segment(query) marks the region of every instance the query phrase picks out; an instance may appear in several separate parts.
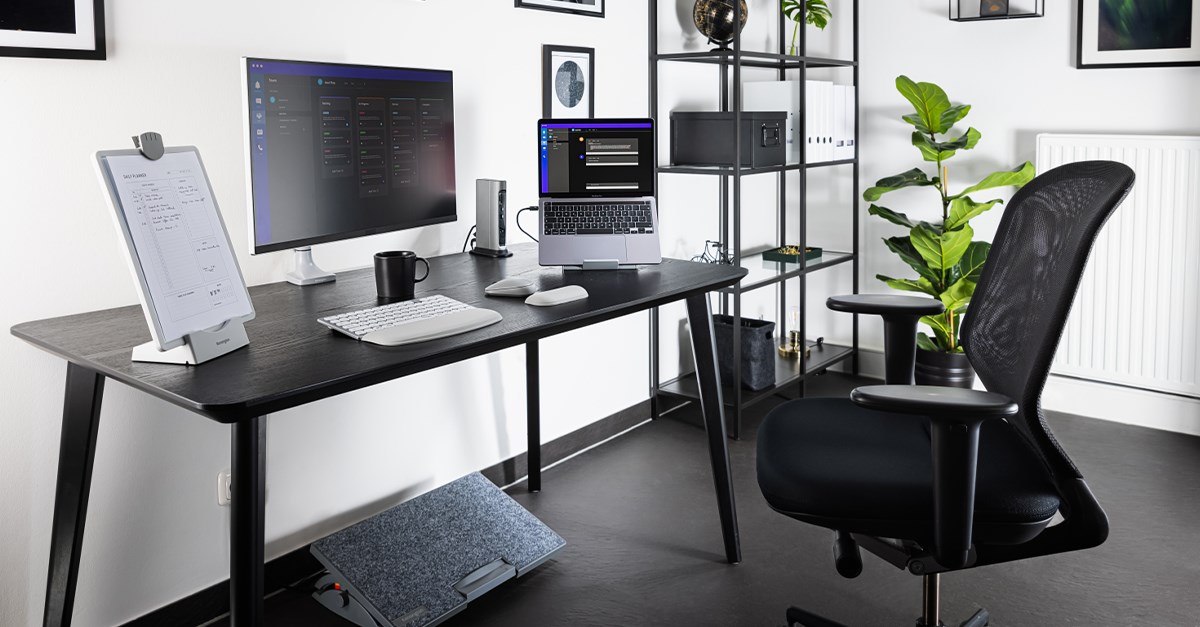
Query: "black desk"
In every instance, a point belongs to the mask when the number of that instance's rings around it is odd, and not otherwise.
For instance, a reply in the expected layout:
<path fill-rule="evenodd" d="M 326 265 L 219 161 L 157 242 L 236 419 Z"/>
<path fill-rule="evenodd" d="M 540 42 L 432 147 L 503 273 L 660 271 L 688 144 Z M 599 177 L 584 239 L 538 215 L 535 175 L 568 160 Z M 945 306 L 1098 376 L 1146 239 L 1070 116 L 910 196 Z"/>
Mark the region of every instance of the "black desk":
<path fill-rule="evenodd" d="M 16 325 L 11 333 L 68 361 L 44 626 L 70 626 L 105 378 L 110 378 L 232 427 L 232 474 L 234 499 L 231 503 L 231 613 L 234 626 L 262 625 L 264 584 L 265 415 L 525 343 L 527 349 L 530 489 L 540 489 L 537 339 L 685 299 L 691 327 L 726 556 L 731 564 L 741 560 L 707 292 L 736 283 L 745 273 L 744 269 L 671 260 L 633 272 L 570 272 L 538 267 L 531 246 L 508 259 L 488 259 L 461 254 L 430 259 L 431 279 L 418 285 L 418 295 L 436 293 L 499 311 L 505 318 L 498 324 L 458 336 L 402 347 L 382 347 L 354 341 L 318 325 L 316 318 L 376 304 L 372 270 L 342 272 L 335 283 L 301 288 L 283 282 L 250 289 L 258 317 L 247 325 L 251 346 L 198 367 L 185 367 L 131 362 L 131 348 L 150 339 L 140 307 L 133 306 Z M 551 308 L 528 307 L 519 299 L 485 298 L 482 287 L 501 278 L 528 272 L 536 276 L 542 290 L 570 283 L 585 286 L 590 298 Z"/>

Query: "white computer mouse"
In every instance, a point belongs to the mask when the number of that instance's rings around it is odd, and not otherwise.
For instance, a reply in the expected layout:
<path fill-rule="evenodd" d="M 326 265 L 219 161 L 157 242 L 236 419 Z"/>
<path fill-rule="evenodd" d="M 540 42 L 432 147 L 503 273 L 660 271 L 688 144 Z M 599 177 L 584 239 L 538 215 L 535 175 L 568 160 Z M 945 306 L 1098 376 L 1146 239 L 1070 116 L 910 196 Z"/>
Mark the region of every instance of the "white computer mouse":
<path fill-rule="evenodd" d="M 534 293 L 536 290 L 533 279 L 518 276 L 506 278 L 489 285 L 485 289 L 485 294 L 489 296 L 520 297 L 524 297 Z"/>
<path fill-rule="evenodd" d="M 588 293 L 583 287 L 575 285 L 568 285 L 560 288 L 538 292 L 529 296 L 525 301 L 528 305 L 543 307 L 554 306 L 586 298 L 588 297 Z"/>

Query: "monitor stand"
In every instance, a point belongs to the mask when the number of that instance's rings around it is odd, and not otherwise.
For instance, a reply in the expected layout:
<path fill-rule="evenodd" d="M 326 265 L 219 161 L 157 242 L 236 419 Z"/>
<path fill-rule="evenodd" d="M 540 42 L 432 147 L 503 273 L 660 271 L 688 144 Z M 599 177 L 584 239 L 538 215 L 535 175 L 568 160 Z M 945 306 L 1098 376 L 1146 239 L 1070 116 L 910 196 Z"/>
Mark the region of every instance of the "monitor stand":
<path fill-rule="evenodd" d="M 336 281 L 336 275 L 323 270 L 316 265 L 313 260 L 311 247 L 294 248 L 294 269 L 286 275 L 286 280 L 290 283 L 300 286 L 306 286 Z"/>

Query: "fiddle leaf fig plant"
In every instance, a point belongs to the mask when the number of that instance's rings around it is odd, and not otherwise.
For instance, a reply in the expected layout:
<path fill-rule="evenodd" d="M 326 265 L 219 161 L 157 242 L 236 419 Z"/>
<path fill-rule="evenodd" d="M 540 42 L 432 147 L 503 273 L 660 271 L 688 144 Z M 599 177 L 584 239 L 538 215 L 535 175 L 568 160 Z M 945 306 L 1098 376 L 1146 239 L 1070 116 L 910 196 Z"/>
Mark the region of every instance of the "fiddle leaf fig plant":
<path fill-rule="evenodd" d="M 932 83 L 918 83 L 902 75 L 896 79 L 897 90 L 914 107 L 914 113 L 902 116 L 903 120 L 914 127 L 911 143 L 920 153 L 924 162 L 936 165 L 933 178 L 919 167 L 882 179 L 864 192 L 863 199 L 871 203 L 868 213 L 908 230 L 908 235 L 884 238 L 885 245 L 917 273 L 917 278 L 895 278 L 880 274 L 878 278 L 894 289 L 925 293 L 942 301 L 946 308 L 943 314 L 923 317 L 920 321 L 931 328 L 933 336 L 920 332 L 917 345 L 924 350 L 954 353 L 963 351 L 959 338 L 961 320 L 968 307 L 991 246 L 988 242 L 975 241 L 970 221 L 1004 201 L 1000 199 L 977 201 L 967 194 L 1003 187 L 1022 187 L 1036 176 L 1033 164 L 1026 162 L 1010 171 L 996 172 L 955 194 L 949 189 L 946 163 L 959 152 L 975 148 L 982 135 L 972 127 L 952 138 L 955 124 L 963 120 L 971 110 L 971 105 L 953 105 L 942 88 Z M 940 221 L 916 220 L 903 213 L 875 204 L 886 194 L 913 187 L 931 187 L 938 193 L 941 206 Z"/>
<path fill-rule="evenodd" d="M 782 12 L 790 19 L 795 22 L 792 39 L 788 54 L 793 56 L 797 55 L 797 44 L 801 23 L 801 13 L 804 13 L 804 22 L 824 31 L 832 17 L 832 13 L 825 0 L 782 0 Z"/>

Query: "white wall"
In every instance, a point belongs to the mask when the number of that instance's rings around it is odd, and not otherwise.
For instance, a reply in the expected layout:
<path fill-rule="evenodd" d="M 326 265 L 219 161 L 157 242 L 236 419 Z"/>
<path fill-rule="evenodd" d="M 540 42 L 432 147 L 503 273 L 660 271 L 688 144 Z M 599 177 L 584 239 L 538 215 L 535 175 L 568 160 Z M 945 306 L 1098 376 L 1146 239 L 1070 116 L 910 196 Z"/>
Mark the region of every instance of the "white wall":
<path fill-rule="evenodd" d="M 507 179 L 513 206 L 536 202 L 533 130 L 541 109 L 540 46 L 545 43 L 596 47 L 597 116 L 642 116 L 646 106 L 646 17 L 643 3 L 611 1 L 606 20 L 519 9 L 499 0 L 364 0 L 338 7 L 313 0 L 212 1 L 187 3 L 128 0 L 108 3 L 109 60 L 102 62 L 0 58 L 1 131 L 5 148 L 0 159 L 0 202 L 6 222 L 0 233 L 0 266 L 8 270 L 0 308 L 0 329 L 20 322 L 135 303 L 135 293 L 89 161 L 97 149 L 128 147 L 131 134 L 156 129 L 172 144 L 195 144 L 202 150 L 233 241 L 246 242 L 239 58 L 244 55 L 452 69 L 455 73 L 459 223 L 317 247 L 317 262 L 332 270 L 365 266 L 378 249 L 411 248 L 424 255 L 456 252 L 473 220 L 473 180 L 482 177 Z M 268 422 L 267 557 L 284 553 L 398 501 L 524 451 L 523 351 L 514 350 L 271 416 Z M 229 466 L 229 429 L 111 382 L 106 389 L 75 615 L 80 627 L 119 624 L 227 577 L 228 510 L 215 505 L 216 473 Z M 41 624 L 65 364 L 5 333 L 0 343 L 0 625 Z M 646 399 L 646 317 L 641 314 L 543 342 L 543 437 L 549 440 Z M 249 284 L 280 281 L 290 262 L 288 252 L 239 259 Z M 580 379 L 604 384 L 580 387 Z"/>

